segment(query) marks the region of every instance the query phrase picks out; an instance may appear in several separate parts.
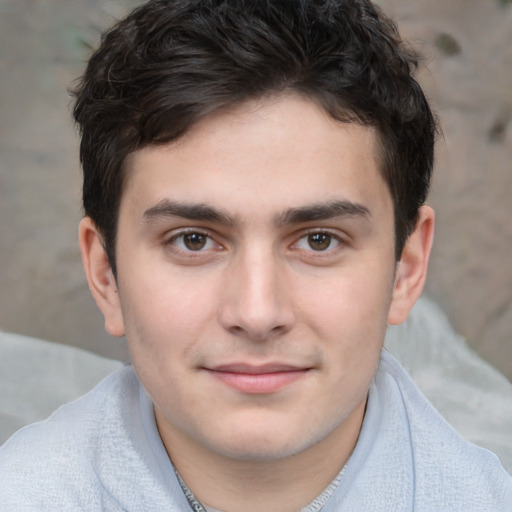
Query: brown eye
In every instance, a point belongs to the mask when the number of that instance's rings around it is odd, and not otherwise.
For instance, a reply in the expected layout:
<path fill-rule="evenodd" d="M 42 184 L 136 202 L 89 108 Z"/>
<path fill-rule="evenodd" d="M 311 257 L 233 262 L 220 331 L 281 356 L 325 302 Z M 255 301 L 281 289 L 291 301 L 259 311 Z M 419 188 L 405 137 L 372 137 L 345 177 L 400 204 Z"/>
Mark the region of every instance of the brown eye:
<path fill-rule="evenodd" d="M 309 247 L 315 251 L 323 251 L 327 249 L 331 246 L 332 240 L 332 236 L 327 233 L 316 233 L 308 235 L 307 239 Z"/>
<path fill-rule="evenodd" d="M 188 233 L 183 235 L 183 243 L 186 248 L 191 251 L 198 251 L 204 248 L 208 241 L 208 237 L 201 233 L 197 233 Z"/>
<path fill-rule="evenodd" d="M 185 257 L 193 258 L 202 257 L 208 257 L 216 253 L 223 251 L 223 246 L 219 244 L 208 234 L 199 230 L 188 229 L 177 233 L 165 242 L 165 246 L 169 247 L 173 253 Z"/>

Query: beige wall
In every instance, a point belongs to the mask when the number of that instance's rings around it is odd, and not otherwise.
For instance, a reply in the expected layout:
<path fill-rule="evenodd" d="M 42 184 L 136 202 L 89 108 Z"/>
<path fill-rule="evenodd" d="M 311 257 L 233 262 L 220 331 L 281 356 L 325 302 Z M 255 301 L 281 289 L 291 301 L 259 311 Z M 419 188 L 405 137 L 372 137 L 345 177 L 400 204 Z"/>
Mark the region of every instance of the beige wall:
<path fill-rule="evenodd" d="M 0 0 L 0 328 L 84 347 L 106 355 L 126 357 L 123 341 L 109 339 L 103 332 L 102 321 L 88 293 L 81 269 L 76 240 L 76 228 L 80 215 L 80 174 L 77 158 L 77 138 L 69 116 L 70 100 L 65 91 L 72 79 L 79 75 L 90 44 L 97 44 L 99 30 L 137 1 L 115 0 Z M 441 121 L 444 137 L 439 142 L 437 168 L 430 202 L 436 209 L 438 221 L 436 241 L 427 293 L 443 306 L 458 331 L 485 357 L 512 379 L 512 125 L 512 2 L 505 0 L 382 0 L 378 2 L 399 20 L 400 28 L 426 58 L 429 67 L 419 76 Z"/>

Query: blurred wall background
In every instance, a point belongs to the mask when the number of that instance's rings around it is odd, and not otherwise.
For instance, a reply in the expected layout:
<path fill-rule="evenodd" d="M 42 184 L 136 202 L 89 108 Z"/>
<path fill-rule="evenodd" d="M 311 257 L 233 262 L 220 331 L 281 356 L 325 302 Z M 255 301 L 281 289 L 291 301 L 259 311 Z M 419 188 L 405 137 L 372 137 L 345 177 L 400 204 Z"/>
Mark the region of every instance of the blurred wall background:
<path fill-rule="evenodd" d="M 66 90 L 80 73 L 92 47 L 97 45 L 101 31 L 139 2 L 135 0 L 0 0 L 0 329 L 79 346 L 110 357 L 128 358 L 124 341 L 110 338 L 104 333 L 102 319 L 87 290 L 77 244 L 77 225 L 81 215 L 77 133 L 71 121 L 71 102 Z M 443 136 L 439 140 L 435 176 L 430 201 L 437 213 L 436 241 L 426 293 L 441 305 L 455 327 L 479 353 L 512 380 L 512 0 L 378 0 L 378 4 L 398 20 L 400 30 L 424 57 L 426 66 L 418 75 L 442 124 Z"/>

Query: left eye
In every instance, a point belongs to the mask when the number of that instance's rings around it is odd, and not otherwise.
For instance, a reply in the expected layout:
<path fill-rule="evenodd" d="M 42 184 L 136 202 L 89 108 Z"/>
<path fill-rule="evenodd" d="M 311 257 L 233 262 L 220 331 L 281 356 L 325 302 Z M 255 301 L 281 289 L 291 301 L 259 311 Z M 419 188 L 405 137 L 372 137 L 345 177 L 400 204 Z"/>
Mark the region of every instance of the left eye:
<path fill-rule="evenodd" d="M 186 251 L 190 251 L 197 252 L 217 247 L 217 244 L 207 235 L 203 233 L 199 232 L 188 232 L 184 233 L 181 233 L 175 236 L 171 239 L 171 243 L 180 249 Z"/>
<path fill-rule="evenodd" d="M 338 239 L 329 233 L 323 232 L 319 232 L 315 233 L 311 233 L 301 238 L 296 245 L 297 248 L 305 250 L 311 250 L 319 252 L 331 250 L 338 246 L 341 243 Z"/>

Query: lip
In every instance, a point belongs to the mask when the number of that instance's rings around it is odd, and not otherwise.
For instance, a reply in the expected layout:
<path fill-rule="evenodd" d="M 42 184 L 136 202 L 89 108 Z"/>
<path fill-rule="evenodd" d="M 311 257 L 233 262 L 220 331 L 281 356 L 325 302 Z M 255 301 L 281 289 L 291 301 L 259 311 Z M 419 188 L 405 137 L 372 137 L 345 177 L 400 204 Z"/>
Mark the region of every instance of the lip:
<path fill-rule="evenodd" d="M 277 363 L 273 363 L 262 365 L 250 365 L 242 363 L 236 363 L 234 364 L 222 365 L 206 369 L 213 377 L 229 387 L 248 394 L 267 394 L 274 393 L 284 388 L 302 378 L 310 371 L 310 368 L 299 367 L 286 364 Z"/>

